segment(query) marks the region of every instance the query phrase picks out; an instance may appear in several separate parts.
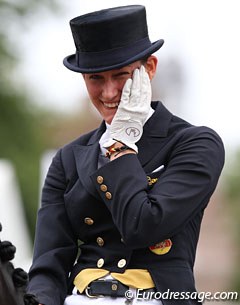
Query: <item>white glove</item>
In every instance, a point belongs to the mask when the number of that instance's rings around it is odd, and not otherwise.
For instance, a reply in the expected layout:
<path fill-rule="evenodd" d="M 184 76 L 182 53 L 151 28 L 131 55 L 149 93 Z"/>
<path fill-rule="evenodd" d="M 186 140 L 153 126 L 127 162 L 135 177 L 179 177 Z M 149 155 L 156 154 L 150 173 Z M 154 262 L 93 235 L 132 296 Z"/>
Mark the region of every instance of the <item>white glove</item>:
<path fill-rule="evenodd" d="M 135 69 L 133 74 L 133 78 L 127 80 L 123 88 L 120 102 L 116 113 L 112 121 L 110 128 L 110 135 L 111 139 L 102 146 L 106 147 L 106 148 L 112 145 L 117 141 L 121 142 L 123 143 L 137 152 L 138 152 L 138 147 L 134 144 L 141 138 L 143 131 L 143 127 L 148 117 L 150 111 L 151 97 L 152 96 L 150 80 L 148 75 L 143 65 L 140 69 Z"/>

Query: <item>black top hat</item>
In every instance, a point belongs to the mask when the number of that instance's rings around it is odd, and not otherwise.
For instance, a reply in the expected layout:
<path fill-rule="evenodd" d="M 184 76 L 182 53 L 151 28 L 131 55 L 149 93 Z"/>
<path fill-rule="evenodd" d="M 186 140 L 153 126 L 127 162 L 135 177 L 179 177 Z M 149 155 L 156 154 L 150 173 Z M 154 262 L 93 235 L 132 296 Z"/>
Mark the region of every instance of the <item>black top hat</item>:
<path fill-rule="evenodd" d="M 145 7 L 140 5 L 131 5 L 101 10 L 80 16 L 75 18 L 70 21 L 70 25 L 76 49 L 76 53 L 66 57 L 63 62 L 66 67 L 71 70 L 76 72 L 87 73 L 101 72 L 114 69 L 120 68 L 140 59 L 144 58 L 159 50 L 165 41 L 161 39 L 153 43 L 149 40 Z"/>

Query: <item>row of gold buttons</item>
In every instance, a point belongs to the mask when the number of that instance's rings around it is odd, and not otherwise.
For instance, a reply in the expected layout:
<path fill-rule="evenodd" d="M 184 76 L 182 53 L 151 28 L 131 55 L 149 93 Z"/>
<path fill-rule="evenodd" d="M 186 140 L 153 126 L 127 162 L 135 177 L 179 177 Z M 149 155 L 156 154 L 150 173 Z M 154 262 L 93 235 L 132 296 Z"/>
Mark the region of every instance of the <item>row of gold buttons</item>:
<path fill-rule="evenodd" d="M 92 225 L 94 224 L 94 220 L 92 218 L 88 217 L 87 216 L 84 220 L 84 222 L 88 225 Z M 103 238 L 99 237 L 97 237 L 96 242 L 97 242 L 99 246 L 103 246 L 104 245 L 104 241 Z"/>
<path fill-rule="evenodd" d="M 97 183 L 100 184 L 100 190 L 103 192 L 105 192 L 105 195 L 108 200 L 110 200 L 112 198 L 112 194 L 108 191 L 107 191 L 108 189 L 106 185 L 104 183 L 103 185 L 104 179 L 102 176 L 98 176 L 97 179 Z"/>

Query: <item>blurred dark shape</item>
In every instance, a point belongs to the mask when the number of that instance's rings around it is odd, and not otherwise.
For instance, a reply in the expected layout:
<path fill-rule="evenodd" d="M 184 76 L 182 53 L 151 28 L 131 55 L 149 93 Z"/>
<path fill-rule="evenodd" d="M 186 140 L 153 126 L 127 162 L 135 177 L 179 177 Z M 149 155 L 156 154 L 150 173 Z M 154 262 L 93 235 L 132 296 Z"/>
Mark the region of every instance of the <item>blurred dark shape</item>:
<path fill-rule="evenodd" d="M 14 282 L 14 286 L 17 287 L 17 288 L 26 286 L 26 285 L 28 282 L 28 276 L 27 274 L 23 269 L 19 268 L 15 268 L 12 275 L 13 281 Z"/>
<path fill-rule="evenodd" d="M 27 295 L 24 295 L 24 304 L 27 305 L 38 305 L 39 303 L 34 295 L 29 294 L 25 294 Z"/>
<path fill-rule="evenodd" d="M 9 241 L 0 241 L 0 305 L 24 305 L 24 296 L 26 291 L 26 287 L 28 282 L 28 275 L 23 269 L 19 268 L 14 268 L 13 264 L 10 262 L 14 257 L 16 249 Z M 0 224 L 0 231 L 2 230 L 2 226 Z"/>
<path fill-rule="evenodd" d="M 12 243 L 8 241 L 2 241 L 0 244 L 0 253 L 1 261 L 4 262 L 12 260 L 14 258 L 16 250 L 16 247 L 12 245 Z"/>

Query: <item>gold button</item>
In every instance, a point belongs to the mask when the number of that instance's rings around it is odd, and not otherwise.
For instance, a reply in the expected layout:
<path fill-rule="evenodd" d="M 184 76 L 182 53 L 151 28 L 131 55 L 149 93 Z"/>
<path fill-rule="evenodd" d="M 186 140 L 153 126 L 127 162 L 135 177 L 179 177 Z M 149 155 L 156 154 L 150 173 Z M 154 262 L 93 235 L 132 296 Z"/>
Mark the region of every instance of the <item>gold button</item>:
<path fill-rule="evenodd" d="M 100 237 L 98 237 L 96 241 L 98 242 L 96 243 L 100 246 L 103 246 L 104 244 L 104 240 Z"/>
<path fill-rule="evenodd" d="M 84 222 L 88 225 L 93 225 L 94 221 L 94 220 L 88 217 L 87 216 L 84 220 Z"/>
<path fill-rule="evenodd" d="M 106 192 L 105 194 L 106 198 L 110 200 L 112 198 L 112 194 L 110 192 Z"/>
<path fill-rule="evenodd" d="M 97 267 L 100 268 L 104 265 L 104 260 L 105 259 L 101 258 L 97 261 Z"/>
<path fill-rule="evenodd" d="M 125 259 L 121 259 L 120 261 L 119 259 L 118 266 L 119 268 L 123 268 L 126 264 L 126 260 Z"/>
<path fill-rule="evenodd" d="M 97 178 L 97 182 L 100 184 L 102 184 L 104 180 L 102 176 L 98 176 Z"/>
<path fill-rule="evenodd" d="M 118 288 L 117 284 L 112 284 L 111 289 L 114 291 L 116 291 Z"/>
<path fill-rule="evenodd" d="M 104 184 L 103 183 L 100 187 L 101 191 L 106 192 L 107 190 L 107 186 Z"/>

